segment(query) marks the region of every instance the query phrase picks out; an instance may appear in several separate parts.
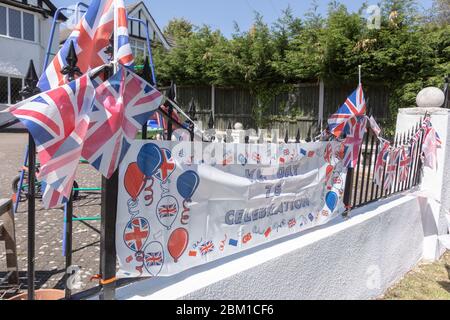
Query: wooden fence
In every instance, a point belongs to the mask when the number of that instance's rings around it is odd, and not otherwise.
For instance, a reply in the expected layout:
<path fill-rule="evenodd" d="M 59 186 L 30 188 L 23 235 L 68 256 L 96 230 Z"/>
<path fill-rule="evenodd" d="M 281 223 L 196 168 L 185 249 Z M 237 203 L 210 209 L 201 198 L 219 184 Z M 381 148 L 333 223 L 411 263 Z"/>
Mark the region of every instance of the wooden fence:
<path fill-rule="evenodd" d="M 355 85 L 318 83 L 304 83 L 296 85 L 292 91 L 275 96 L 268 109 L 268 114 L 263 116 L 267 118 L 269 125 L 266 129 L 278 129 L 284 133 L 287 129 L 290 138 L 294 138 L 299 127 L 302 138 L 310 137 L 317 133 L 320 128 L 320 120 L 324 124 L 329 115 L 336 111 L 350 93 L 355 89 Z M 245 128 L 251 128 L 258 129 L 253 111 L 258 104 L 257 98 L 247 89 L 232 87 L 198 86 L 177 85 L 177 102 L 187 111 L 191 102 L 194 101 L 196 108 L 196 117 L 206 128 L 211 112 L 214 114 L 215 129 L 223 130 L 237 122 L 241 122 Z M 381 123 L 389 117 L 389 90 L 384 84 L 366 84 L 364 88 L 369 110 L 376 118 Z"/>

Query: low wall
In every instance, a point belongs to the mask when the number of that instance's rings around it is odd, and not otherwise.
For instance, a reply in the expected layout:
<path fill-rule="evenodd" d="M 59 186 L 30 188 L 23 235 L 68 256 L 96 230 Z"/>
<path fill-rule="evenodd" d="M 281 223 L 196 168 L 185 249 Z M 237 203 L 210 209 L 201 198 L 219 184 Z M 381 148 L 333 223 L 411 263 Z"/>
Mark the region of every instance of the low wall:
<path fill-rule="evenodd" d="M 422 221 L 426 220 L 426 203 L 418 193 L 405 193 L 364 206 L 351 212 L 351 217 L 347 219 L 339 218 L 324 226 L 310 230 L 295 236 L 284 238 L 266 245 L 180 273 L 174 276 L 148 279 L 117 289 L 116 299 L 366 299 L 378 297 L 390 286 L 398 280 L 422 258 L 424 233 Z"/>

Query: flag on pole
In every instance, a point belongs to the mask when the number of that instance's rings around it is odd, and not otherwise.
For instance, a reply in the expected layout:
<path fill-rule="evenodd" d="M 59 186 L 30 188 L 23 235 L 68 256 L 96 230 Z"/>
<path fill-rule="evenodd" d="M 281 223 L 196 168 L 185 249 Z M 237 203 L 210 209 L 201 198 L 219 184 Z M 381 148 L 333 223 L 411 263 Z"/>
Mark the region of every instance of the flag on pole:
<path fill-rule="evenodd" d="M 392 185 L 394 181 L 396 172 L 397 166 L 399 162 L 400 153 L 401 149 L 397 148 L 396 148 L 389 150 L 389 158 L 388 163 L 386 169 L 385 179 L 383 189 L 385 190 L 389 189 Z"/>
<path fill-rule="evenodd" d="M 42 181 L 43 197 L 43 203 L 46 208 L 58 206 L 67 201 L 71 193 L 76 170 L 81 154 L 84 142 L 90 123 L 89 115 L 96 91 L 87 74 L 76 80 L 57 88 L 38 94 L 11 107 L 7 110 L 17 117 L 28 130 L 33 137 L 41 166 L 38 178 Z"/>
<path fill-rule="evenodd" d="M 127 16 L 123 0 L 93 0 L 86 12 L 49 65 L 39 80 L 38 86 L 43 92 L 61 85 L 68 82 L 60 70 L 67 64 L 66 59 L 71 41 L 73 41 L 78 59 L 77 65 L 83 74 L 94 68 L 109 62 L 110 57 L 105 51 L 110 44 L 110 40 L 114 27 L 114 7 L 117 11 L 117 35 L 118 43 L 117 58 L 118 62 L 129 67 L 133 64 L 133 57 L 128 37 L 127 20 Z"/>
<path fill-rule="evenodd" d="M 91 115 L 91 122 L 86 137 L 85 145 L 83 149 L 82 156 L 92 165 L 105 176 L 109 178 L 116 169 L 130 146 L 131 141 L 135 139 L 137 132 L 146 122 L 150 116 L 160 105 L 164 96 L 144 80 L 126 68 L 120 67 L 117 73 L 97 87 L 95 91 L 95 100 L 93 109 Z"/>
<path fill-rule="evenodd" d="M 377 185 L 381 187 L 384 174 L 384 169 L 388 159 L 390 143 L 388 141 L 382 140 L 381 139 L 379 146 L 380 150 L 378 153 L 375 164 L 374 171 L 374 180 Z"/>
<path fill-rule="evenodd" d="M 346 134 L 344 141 L 345 148 L 344 151 L 344 166 L 349 168 L 353 168 L 356 166 L 358 158 L 361 145 L 364 135 L 366 128 L 366 117 L 352 117 L 346 124 L 344 130 Z"/>
<path fill-rule="evenodd" d="M 366 109 L 366 105 L 364 97 L 363 89 L 361 84 L 359 84 L 356 90 L 349 96 L 347 98 L 343 105 L 337 110 L 337 112 L 331 115 L 328 120 L 328 131 L 334 135 L 334 136 L 339 137 L 348 121 L 356 116 L 361 116 L 365 114 Z"/>

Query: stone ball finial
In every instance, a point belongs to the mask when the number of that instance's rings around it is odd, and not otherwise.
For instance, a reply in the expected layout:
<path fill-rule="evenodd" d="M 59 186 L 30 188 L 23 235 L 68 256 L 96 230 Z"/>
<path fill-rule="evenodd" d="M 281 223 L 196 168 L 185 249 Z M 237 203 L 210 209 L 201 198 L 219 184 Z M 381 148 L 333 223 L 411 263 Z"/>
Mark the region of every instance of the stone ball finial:
<path fill-rule="evenodd" d="M 236 122 L 234 125 L 234 129 L 237 130 L 243 130 L 243 124 L 239 122 Z"/>
<path fill-rule="evenodd" d="M 427 108 L 440 107 L 444 104 L 445 98 L 444 94 L 442 90 L 436 87 L 426 87 L 419 92 L 416 98 L 416 103 L 418 107 Z"/>

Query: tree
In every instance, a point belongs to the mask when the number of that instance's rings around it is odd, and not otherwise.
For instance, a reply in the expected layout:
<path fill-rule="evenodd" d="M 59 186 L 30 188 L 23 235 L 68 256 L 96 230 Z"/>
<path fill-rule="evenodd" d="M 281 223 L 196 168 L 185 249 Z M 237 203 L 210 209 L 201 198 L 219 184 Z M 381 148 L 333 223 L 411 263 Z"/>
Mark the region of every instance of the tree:
<path fill-rule="evenodd" d="M 170 20 L 165 28 L 164 27 L 163 33 L 167 36 L 172 37 L 175 41 L 178 39 L 189 37 L 192 35 L 194 29 L 194 25 L 190 22 L 187 20 L 183 18 L 175 18 L 171 20 Z"/>

